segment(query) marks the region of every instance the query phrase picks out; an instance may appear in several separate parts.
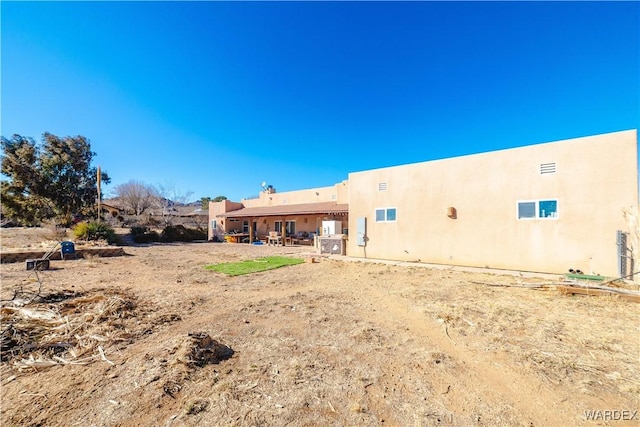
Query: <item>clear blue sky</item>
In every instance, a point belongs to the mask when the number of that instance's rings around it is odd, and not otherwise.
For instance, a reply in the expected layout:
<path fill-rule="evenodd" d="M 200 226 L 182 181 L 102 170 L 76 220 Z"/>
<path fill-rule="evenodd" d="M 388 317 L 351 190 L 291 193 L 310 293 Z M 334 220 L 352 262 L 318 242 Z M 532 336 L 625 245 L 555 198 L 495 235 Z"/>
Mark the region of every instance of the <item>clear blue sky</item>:
<path fill-rule="evenodd" d="M 90 138 L 96 161 L 113 178 L 105 193 L 130 179 L 173 187 L 181 193 L 193 192 L 191 199 L 224 195 L 235 200 L 259 193 L 262 180 L 282 191 L 332 185 L 347 178 L 349 172 L 488 151 L 640 127 L 640 4 L 636 2 L 157 2 L 1 2 L 2 135 L 8 137 L 15 133 L 39 139 L 45 131 L 61 136 L 80 134 Z"/>

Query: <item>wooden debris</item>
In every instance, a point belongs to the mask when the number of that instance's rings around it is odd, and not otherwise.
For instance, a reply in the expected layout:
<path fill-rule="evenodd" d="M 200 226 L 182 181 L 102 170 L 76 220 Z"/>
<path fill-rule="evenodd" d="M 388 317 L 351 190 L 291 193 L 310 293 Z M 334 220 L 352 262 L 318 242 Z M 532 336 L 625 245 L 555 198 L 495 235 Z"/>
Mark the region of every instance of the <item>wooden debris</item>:
<path fill-rule="evenodd" d="M 492 283 L 473 281 L 470 283 L 476 284 L 497 287 L 512 287 L 530 289 L 547 289 L 555 285 L 545 284 L 508 284 Z"/>
<path fill-rule="evenodd" d="M 634 295 L 640 295 L 640 291 L 635 291 L 623 288 L 603 286 L 601 285 L 596 285 L 584 284 L 576 282 L 564 282 L 565 286 L 568 286 L 588 289 L 593 290 L 598 290 L 610 292 L 619 294 Z"/>
<path fill-rule="evenodd" d="M 232 357 L 234 352 L 231 348 L 213 339 L 205 332 L 191 332 L 176 350 L 176 360 L 177 362 L 190 367 L 202 367 L 208 364 L 217 364 Z"/>
<path fill-rule="evenodd" d="M 576 294 L 594 296 L 616 296 L 623 299 L 634 302 L 640 302 L 640 293 L 613 288 L 600 289 L 604 287 L 594 287 L 580 286 L 575 284 L 570 286 L 564 285 L 558 285 L 557 290 L 564 294 Z"/>
<path fill-rule="evenodd" d="M 84 365 L 101 360 L 113 365 L 113 362 L 107 359 L 103 346 L 118 340 L 129 333 L 125 330 L 113 329 L 114 324 L 131 315 L 136 308 L 135 298 L 126 292 L 109 292 L 86 295 L 72 292 L 62 298 L 52 294 L 30 302 L 25 306 L 15 306 L 13 301 L 5 301 L 0 310 L 3 328 L 0 338 L 2 344 L 0 353 L 4 361 L 10 361 L 19 370 L 38 369 L 64 365 Z"/>
<path fill-rule="evenodd" d="M 98 350 L 102 360 L 103 360 L 112 365 L 114 365 L 116 364 L 107 359 L 104 352 L 102 348 L 102 346 L 98 346 Z"/>

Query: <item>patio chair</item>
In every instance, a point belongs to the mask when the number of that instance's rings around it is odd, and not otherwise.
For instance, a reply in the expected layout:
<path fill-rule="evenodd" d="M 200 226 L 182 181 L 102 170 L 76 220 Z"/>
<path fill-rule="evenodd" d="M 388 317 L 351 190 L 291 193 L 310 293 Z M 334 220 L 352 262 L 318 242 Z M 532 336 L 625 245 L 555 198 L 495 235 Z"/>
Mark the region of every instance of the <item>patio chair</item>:
<path fill-rule="evenodd" d="M 279 233 L 279 232 L 274 231 L 270 231 L 269 233 L 268 240 L 268 245 L 274 244 L 275 245 L 282 245 L 282 238 Z"/>

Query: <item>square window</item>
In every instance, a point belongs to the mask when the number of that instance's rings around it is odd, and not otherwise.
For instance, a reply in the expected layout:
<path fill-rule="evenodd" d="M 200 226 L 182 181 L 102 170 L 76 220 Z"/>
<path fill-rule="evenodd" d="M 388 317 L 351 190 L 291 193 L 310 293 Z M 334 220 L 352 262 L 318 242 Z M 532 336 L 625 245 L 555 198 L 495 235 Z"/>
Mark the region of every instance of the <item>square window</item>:
<path fill-rule="evenodd" d="M 397 212 L 396 208 L 378 208 L 380 209 L 376 209 L 375 214 L 376 222 L 392 222 L 396 221 L 397 213 Z"/>
<path fill-rule="evenodd" d="M 532 201 L 533 202 L 518 202 L 518 219 L 535 218 L 535 211 L 536 203 Z"/>
<path fill-rule="evenodd" d="M 538 215 L 539 218 L 557 218 L 557 200 L 539 200 Z"/>
<path fill-rule="evenodd" d="M 396 219 L 396 208 L 388 208 L 386 211 L 386 220 L 389 221 L 395 221 Z"/>

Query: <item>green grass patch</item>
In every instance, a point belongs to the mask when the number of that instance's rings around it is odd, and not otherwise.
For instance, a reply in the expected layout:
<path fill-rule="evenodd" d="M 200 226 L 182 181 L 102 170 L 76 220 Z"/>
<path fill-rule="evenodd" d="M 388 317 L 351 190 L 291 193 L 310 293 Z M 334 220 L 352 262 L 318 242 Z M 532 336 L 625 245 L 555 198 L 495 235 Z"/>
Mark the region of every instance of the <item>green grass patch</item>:
<path fill-rule="evenodd" d="M 204 267 L 208 270 L 211 270 L 232 276 L 236 276 L 274 269 L 279 268 L 284 266 L 300 264 L 305 260 L 298 258 L 283 257 L 277 256 L 273 256 L 251 260 L 247 260 L 239 262 L 214 264 Z"/>

